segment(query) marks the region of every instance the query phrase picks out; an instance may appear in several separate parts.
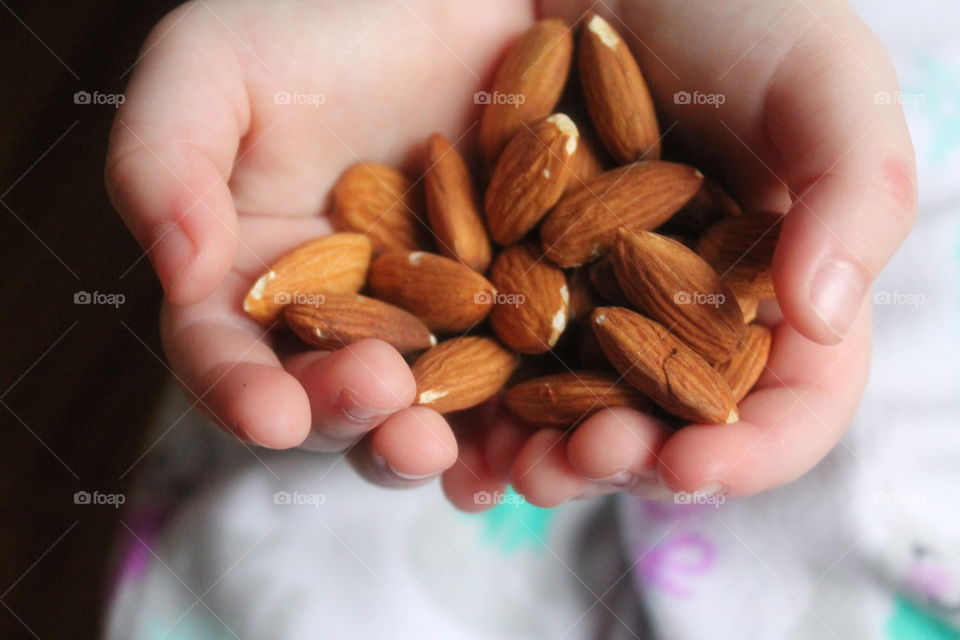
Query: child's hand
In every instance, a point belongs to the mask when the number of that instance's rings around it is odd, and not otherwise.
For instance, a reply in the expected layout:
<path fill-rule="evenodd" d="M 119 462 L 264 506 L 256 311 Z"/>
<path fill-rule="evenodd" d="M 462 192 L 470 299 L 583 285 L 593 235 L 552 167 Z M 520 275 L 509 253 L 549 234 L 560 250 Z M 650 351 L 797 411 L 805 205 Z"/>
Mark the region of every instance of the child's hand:
<path fill-rule="evenodd" d="M 808 471 L 840 440 L 860 400 L 868 369 L 871 324 L 869 304 L 860 306 L 873 279 L 907 234 L 914 216 L 914 159 L 902 112 L 896 102 L 897 80 L 883 47 L 845 2 L 830 0 L 729 0 L 722 2 L 659 0 L 626 0 L 593 7 L 633 43 L 658 106 L 663 131 L 695 143 L 689 160 L 729 185 L 746 209 L 789 210 L 775 258 L 775 285 L 785 321 L 774 311 L 776 328 L 770 362 L 757 388 L 741 405 L 739 424 L 686 427 L 672 435 L 656 420 L 632 410 L 611 410 L 594 415 L 569 436 L 547 429 L 531 436 L 520 426 L 502 421 L 481 444 L 460 446 L 463 461 L 485 460 L 490 473 L 479 480 L 458 464 L 444 476 L 447 493 L 460 507 L 473 508 L 473 490 L 499 488 L 508 480 L 535 504 L 552 505 L 577 496 L 612 490 L 612 484 L 642 495 L 671 491 L 722 490 L 734 495 L 749 495 L 788 483 Z M 574 20 L 594 3 L 546 0 L 543 13 Z M 721 106 L 685 104 L 673 96 L 680 91 L 724 98 Z"/>
<path fill-rule="evenodd" d="M 105 176 L 112 199 L 152 261 L 167 294 L 161 331 L 174 374 L 199 398 L 197 406 L 241 438 L 275 448 L 298 446 L 310 433 L 309 446 L 339 451 L 369 433 L 349 456 L 370 479 L 387 484 L 413 483 L 390 470 L 409 476 L 432 476 L 454 464 L 458 446 L 446 421 L 430 409 L 409 408 L 416 390 L 409 368 L 397 352 L 382 341 L 365 341 L 336 352 L 278 357 L 271 336 L 242 312 L 239 304 L 254 278 L 287 249 L 330 230 L 321 216 L 331 184 L 343 169 L 363 158 L 399 165 L 436 129 L 456 140 L 478 112 L 472 98 L 507 42 L 533 20 L 533 6 L 513 0 L 463 2 L 223 2 L 209 1 L 181 6 L 158 25 L 146 43 L 114 128 Z"/>

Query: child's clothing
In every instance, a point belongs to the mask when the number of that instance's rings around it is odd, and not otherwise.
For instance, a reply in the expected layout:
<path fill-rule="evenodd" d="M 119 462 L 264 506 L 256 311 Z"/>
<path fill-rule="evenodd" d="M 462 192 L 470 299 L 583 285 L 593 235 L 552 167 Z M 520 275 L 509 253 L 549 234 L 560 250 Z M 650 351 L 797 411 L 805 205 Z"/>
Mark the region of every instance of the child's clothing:
<path fill-rule="evenodd" d="M 903 93 L 876 99 L 902 100 L 916 144 L 922 187 L 918 227 L 875 286 L 875 352 L 870 385 L 849 434 L 819 466 L 792 485 L 748 499 L 690 506 L 625 498 L 574 502 L 549 511 L 518 503 L 511 494 L 486 515 L 464 515 L 446 504 L 436 483 L 409 491 L 380 490 L 361 481 L 338 456 L 247 448 L 191 415 L 175 425 L 145 460 L 124 535 L 123 561 L 108 621 L 110 638 L 126 640 L 247 638 L 452 639 L 768 639 L 935 640 L 960 637 L 960 393 L 960 188 L 955 169 L 960 158 L 960 42 L 956 37 L 960 5 L 930 0 L 905 4 L 888 0 L 854 2 L 888 47 L 899 70 Z M 157 439 L 186 409 L 183 399 L 173 392 L 157 422 Z"/>

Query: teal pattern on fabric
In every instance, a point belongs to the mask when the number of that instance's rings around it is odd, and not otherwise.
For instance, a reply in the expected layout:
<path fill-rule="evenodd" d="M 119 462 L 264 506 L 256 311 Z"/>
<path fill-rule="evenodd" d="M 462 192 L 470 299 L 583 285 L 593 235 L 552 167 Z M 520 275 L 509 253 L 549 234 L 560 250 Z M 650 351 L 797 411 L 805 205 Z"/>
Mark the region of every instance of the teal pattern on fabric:
<path fill-rule="evenodd" d="M 896 595 L 895 609 L 887 624 L 887 635 L 893 640 L 960 640 L 960 631 L 948 625 L 939 618 L 901 595 Z"/>
<path fill-rule="evenodd" d="M 147 620 L 144 625 L 146 630 L 145 637 L 158 640 L 235 640 L 235 636 L 222 623 L 203 613 L 194 609 L 179 620 L 173 621 L 154 618 Z"/>
<path fill-rule="evenodd" d="M 525 548 L 540 552 L 544 551 L 551 521 L 555 513 L 553 509 L 539 508 L 528 503 L 510 488 L 505 494 L 498 494 L 497 506 L 485 512 L 471 517 L 480 517 L 484 522 L 481 538 L 484 542 L 493 546 L 505 554 L 511 554 Z"/>
<path fill-rule="evenodd" d="M 930 57 L 924 57 L 917 61 L 917 76 L 920 86 L 904 87 L 903 95 L 909 97 L 922 96 L 922 103 L 915 105 L 924 110 L 937 134 L 930 149 L 931 160 L 936 164 L 942 164 L 960 148 L 960 68 L 947 65 L 952 63 Z M 904 108 L 910 108 L 909 100 Z"/>

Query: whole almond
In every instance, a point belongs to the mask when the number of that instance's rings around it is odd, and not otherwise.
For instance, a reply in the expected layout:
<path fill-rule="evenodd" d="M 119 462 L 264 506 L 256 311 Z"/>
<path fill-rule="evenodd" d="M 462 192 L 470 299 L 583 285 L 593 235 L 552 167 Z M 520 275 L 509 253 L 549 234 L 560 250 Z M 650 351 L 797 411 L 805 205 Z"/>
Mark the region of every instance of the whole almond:
<path fill-rule="evenodd" d="M 530 354 L 543 353 L 554 347 L 567 325 L 570 299 L 565 276 L 562 270 L 543 258 L 537 247 L 527 244 L 507 248 L 498 255 L 493 264 L 490 275 L 491 282 L 497 291 L 497 301 L 490 315 L 491 327 L 503 343 L 521 353 Z"/>
<path fill-rule="evenodd" d="M 441 133 L 435 133 L 427 140 L 427 170 L 424 177 L 428 218 L 436 238 L 439 253 L 449 258 L 457 260 L 478 272 L 485 272 L 491 261 L 491 245 L 480 213 L 477 192 L 467 166 L 458 150 Z"/>
<path fill-rule="evenodd" d="M 540 229 L 542 246 L 548 257 L 562 267 L 576 266 L 592 260 L 607 252 L 615 241 L 617 230 L 621 227 L 640 230 L 652 229 L 662 224 L 693 197 L 701 186 L 702 173 L 686 165 L 661 161 L 644 161 L 615 169 L 599 175 L 582 188 L 563 197 L 545 219 Z"/>
<path fill-rule="evenodd" d="M 285 308 L 284 315 L 288 325 L 303 341 L 320 349 L 333 350 L 363 339 L 376 338 L 386 341 L 403 354 L 424 350 L 436 345 L 436 339 L 422 322 L 410 313 L 381 301 L 356 294 L 324 294 L 316 304 L 292 304 Z"/>
<path fill-rule="evenodd" d="M 523 126 L 546 116 L 553 110 L 565 86 L 572 56 L 573 42 L 569 27 L 559 18 L 537 21 L 511 48 L 498 68 L 490 92 L 480 92 L 475 95 L 485 99 L 479 130 L 479 142 L 488 167 L 493 167 L 502 150 Z"/>
<path fill-rule="evenodd" d="M 774 299 L 775 295 L 772 277 L 772 259 L 779 236 L 782 218 L 780 214 L 768 212 L 753 212 L 725 218 L 708 228 L 701 237 L 697 245 L 697 251 L 720 275 L 724 282 L 737 293 L 747 294 L 762 300 Z"/>
<path fill-rule="evenodd" d="M 601 17 L 591 13 L 587 15 L 580 37 L 578 53 L 579 76 L 588 108 L 599 136 L 612 156 L 622 164 L 642 159 L 657 159 L 660 154 L 660 133 L 652 98 L 639 66 L 628 46 L 613 27 Z"/>
<path fill-rule="evenodd" d="M 649 400 L 629 385 L 619 382 L 619 376 L 607 372 L 579 371 L 556 374 L 525 381 L 507 390 L 504 399 L 505 403 L 519 418 L 534 426 L 548 428 L 568 428 L 582 421 L 600 409 L 615 407 L 628 407 L 643 411 L 650 410 L 651 404 Z"/>
<path fill-rule="evenodd" d="M 711 179 L 705 178 L 700 189 L 692 199 L 665 224 L 663 231 L 695 235 L 701 234 L 707 227 L 728 216 L 740 215 L 742 211 L 737 203 L 718 183 Z"/>
<path fill-rule="evenodd" d="M 614 270 L 622 291 L 636 308 L 669 329 L 671 333 L 696 351 L 712 364 L 730 360 L 743 337 L 745 327 L 740 307 L 733 292 L 723 284 L 719 276 L 702 258 L 682 244 L 653 232 L 621 229 L 611 255 Z"/>
<path fill-rule="evenodd" d="M 273 263 L 269 270 L 258 278 L 243 300 L 243 310 L 263 325 L 271 324 L 279 318 L 284 306 L 300 297 L 323 293 L 353 293 L 363 287 L 371 257 L 371 244 L 368 238 L 354 233 L 336 233 L 306 242 L 287 253 Z"/>
<path fill-rule="evenodd" d="M 367 162 L 353 165 L 342 174 L 332 189 L 332 208 L 330 214 L 331 222 L 337 230 L 357 232 L 369 236 L 375 253 L 396 249 L 423 249 L 430 246 L 429 235 L 425 226 L 419 217 L 422 204 L 411 182 L 405 175 L 393 168 L 380 164 Z"/>
<path fill-rule="evenodd" d="M 592 313 L 593 328 L 602 349 L 610 362 L 627 383 L 638 389 L 667 411 L 681 418 L 700 423 L 733 423 L 740 419 L 729 387 L 723 377 L 695 352 L 675 337 L 662 325 L 635 312 L 617 307 L 599 307 Z"/>
<path fill-rule="evenodd" d="M 371 264 L 368 281 L 373 294 L 378 298 L 396 305 L 412 313 L 423 321 L 432 331 L 453 332 L 466 331 L 485 319 L 493 305 L 495 290 L 492 284 L 483 276 L 461 263 L 435 254 L 424 252 L 390 251 L 377 257 Z"/>
<path fill-rule="evenodd" d="M 502 245 L 514 244 L 536 225 L 563 194 L 569 175 L 567 163 L 576 151 L 579 135 L 573 121 L 559 112 L 520 129 L 500 155 L 486 192 L 484 204 L 487 226 L 494 241 Z"/>
<path fill-rule="evenodd" d="M 754 386 L 766 367 L 772 343 L 772 335 L 769 329 L 759 324 L 751 324 L 746 327 L 744 339 L 731 360 L 718 366 L 717 370 L 724 376 L 731 390 L 735 402 L 739 403 L 749 392 Z"/>
<path fill-rule="evenodd" d="M 417 386 L 417 398 L 415 404 L 430 407 L 441 413 L 469 408 L 477 405 L 492 397 L 504 386 L 519 363 L 519 356 L 501 345 L 494 339 L 483 337 L 462 337 L 445 341 L 422 354 L 411 367 Z"/>

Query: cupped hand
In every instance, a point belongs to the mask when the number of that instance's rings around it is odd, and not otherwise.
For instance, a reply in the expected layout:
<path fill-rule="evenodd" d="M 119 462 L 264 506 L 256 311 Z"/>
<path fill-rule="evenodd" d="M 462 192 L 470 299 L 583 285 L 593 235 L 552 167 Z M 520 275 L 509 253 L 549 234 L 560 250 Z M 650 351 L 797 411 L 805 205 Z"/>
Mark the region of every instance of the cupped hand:
<path fill-rule="evenodd" d="M 472 94 L 485 84 L 504 45 L 533 21 L 533 6 L 509 0 L 462 3 L 414 1 L 320 2 L 202 1 L 185 4 L 164 18 L 145 43 L 112 133 L 105 178 L 114 204 L 153 263 L 166 293 L 162 322 L 163 339 L 172 370 L 206 413 L 239 438 L 275 449 L 305 444 L 324 451 L 351 448 L 350 459 L 373 481 L 390 485 L 414 484 L 453 465 L 458 447 L 446 420 L 429 409 L 411 407 L 416 388 L 408 366 L 393 348 L 378 340 L 364 341 L 332 353 L 277 354 L 273 335 L 242 313 L 241 300 L 255 278 L 286 250 L 331 230 L 323 215 L 329 188 L 344 168 L 363 159 L 420 170 L 409 163 L 431 132 L 441 131 L 455 141 L 472 128 L 478 113 Z"/>
<path fill-rule="evenodd" d="M 779 306 L 765 310 L 763 320 L 774 329 L 774 342 L 768 366 L 754 391 L 740 405 L 741 422 L 731 425 L 690 425 L 676 432 L 650 416 L 626 409 L 599 411 L 572 432 L 529 429 L 509 421 L 501 422 L 482 443 L 463 447 L 460 458 L 484 458 L 488 472 L 480 479 L 456 466 L 445 475 L 448 496 L 467 509 L 473 486 L 484 490 L 510 482 L 533 503 L 547 507 L 577 497 L 621 489 L 643 496 L 668 496 L 677 491 L 750 495 L 788 483 L 811 469 L 843 436 L 860 400 L 869 367 L 871 318 L 868 293 L 872 281 L 908 233 L 915 215 L 914 157 L 902 112 L 896 101 L 897 82 L 890 61 L 878 40 L 847 4 L 839 0 L 739 0 L 712 2 L 661 0 L 583 1 L 543 0 L 540 13 L 576 22 L 588 8 L 602 15 L 625 37 L 638 57 L 655 100 L 668 147 L 726 185 L 745 208 L 787 213 L 774 260 L 774 279 Z M 685 91 L 691 100 L 674 96 Z"/>

